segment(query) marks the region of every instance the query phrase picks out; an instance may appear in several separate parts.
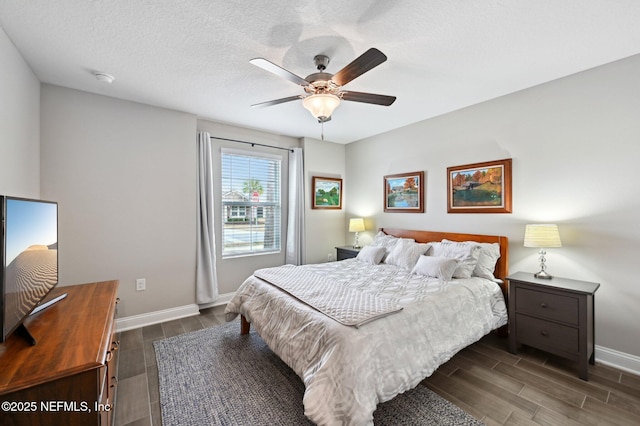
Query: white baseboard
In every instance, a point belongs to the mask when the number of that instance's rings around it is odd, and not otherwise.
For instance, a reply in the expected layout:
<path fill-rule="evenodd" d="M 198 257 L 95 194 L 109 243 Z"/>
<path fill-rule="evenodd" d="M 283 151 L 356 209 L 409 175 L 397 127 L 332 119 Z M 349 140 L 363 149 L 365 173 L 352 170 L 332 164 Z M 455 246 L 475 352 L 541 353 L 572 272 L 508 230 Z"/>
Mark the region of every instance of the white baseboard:
<path fill-rule="evenodd" d="M 137 315 L 116 319 L 116 331 L 119 332 L 126 331 L 168 321 L 192 316 L 199 315 L 199 306 L 195 304 L 183 306 Z"/>
<path fill-rule="evenodd" d="M 122 318 L 116 320 L 116 330 L 120 332 L 190 316 L 199 315 L 199 310 L 226 304 L 230 301 L 234 293 L 220 294 L 216 301 L 205 305 L 198 305 L 194 304 Z M 596 361 L 601 363 L 636 375 L 640 375 L 640 357 L 621 352 L 601 346 L 596 345 L 595 349 L 596 353 Z"/>
<path fill-rule="evenodd" d="M 226 293 L 219 296 L 216 301 L 208 304 L 202 305 L 193 304 L 137 315 L 116 319 L 116 332 L 126 331 L 164 322 L 191 316 L 199 315 L 201 309 L 217 306 L 225 305 L 229 302 L 235 293 Z"/>
<path fill-rule="evenodd" d="M 200 309 L 204 309 L 212 307 L 224 305 L 228 303 L 232 298 L 235 293 L 226 293 L 224 294 L 220 294 L 216 300 L 217 301 L 206 304 L 199 305 Z"/>
<path fill-rule="evenodd" d="M 640 357 L 632 355 L 596 345 L 595 347 L 596 361 L 601 363 L 636 375 L 640 375 Z"/>

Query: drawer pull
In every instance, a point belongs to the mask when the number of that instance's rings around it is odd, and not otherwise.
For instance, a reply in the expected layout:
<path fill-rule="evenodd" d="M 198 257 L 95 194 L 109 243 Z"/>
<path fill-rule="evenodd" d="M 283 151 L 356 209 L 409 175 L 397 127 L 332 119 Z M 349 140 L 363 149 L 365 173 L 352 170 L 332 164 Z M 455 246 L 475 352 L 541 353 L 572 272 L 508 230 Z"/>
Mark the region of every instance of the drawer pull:
<path fill-rule="evenodd" d="M 549 332 L 548 334 L 548 331 L 544 330 L 541 330 L 540 334 L 543 336 L 546 336 L 544 337 L 548 336 Z"/>
<path fill-rule="evenodd" d="M 108 351 L 106 355 L 106 361 L 104 362 L 108 363 L 112 360 L 113 356 L 113 352 L 109 351 Z"/>
<path fill-rule="evenodd" d="M 547 303 L 542 302 L 540 306 L 543 308 L 547 308 L 548 307 Z"/>

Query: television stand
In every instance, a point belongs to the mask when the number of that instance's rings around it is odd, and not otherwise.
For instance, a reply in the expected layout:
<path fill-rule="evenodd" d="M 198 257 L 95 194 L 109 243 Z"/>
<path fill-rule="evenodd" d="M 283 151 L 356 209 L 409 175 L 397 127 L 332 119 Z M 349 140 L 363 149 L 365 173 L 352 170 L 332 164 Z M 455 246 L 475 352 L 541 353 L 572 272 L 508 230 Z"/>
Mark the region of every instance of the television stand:
<path fill-rule="evenodd" d="M 30 314 L 30 316 L 35 314 L 47 308 L 63 299 L 67 297 L 67 293 L 64 293 L 52 299 L 39 305 L 35 308 L 33 310 Z"/>
<path fill-rule="evenodd" d="M 16 329 L 14 333 L 27 341 L 31 346 L 35 346 L 37 343 L 36 339 L 35 339 L 24 324 L 25 323 L 21 323 Z M 37 306 L 32 311 L 29 315 L 30 316 L 34 315 L 43 310 L 62 300 L 67 297 L 67 292 Z"/>
<path fill-rule="evenodd" d="M 34 338 L 23 323 L 18 326 L 14 332 L 15 335 L 19 336 L 27 341 L 31 346 L 35 346 L 37 343 L 36 339 Z"/>

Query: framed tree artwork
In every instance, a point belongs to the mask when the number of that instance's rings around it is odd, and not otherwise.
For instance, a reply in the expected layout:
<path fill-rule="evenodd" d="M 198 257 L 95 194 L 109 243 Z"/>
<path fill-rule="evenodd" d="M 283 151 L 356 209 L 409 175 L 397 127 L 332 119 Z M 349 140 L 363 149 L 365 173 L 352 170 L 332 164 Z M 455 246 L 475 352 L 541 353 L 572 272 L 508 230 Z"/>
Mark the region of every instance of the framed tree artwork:
<path fill-rule="evenodd" d="M 424 213 L 424 171 L 415 172 L 384 176 L 384 212 L 390 212 L 419 213 Z"/>
<path fill-rule="evenodd" d="M 512 185 L 511 181 L 512 163 L 511 159 L 500 160 L 452 167 L 447 168 L 448 213 L 511 213 L 512 209 L 511 200 Z"/>
<path fill-rule="evenodd" d="M 342 179 L 338 178 L 320 177 L 314 176 L 312 179 L 313 197 L 312 206 L 313 209 L 342 209 Z"/>

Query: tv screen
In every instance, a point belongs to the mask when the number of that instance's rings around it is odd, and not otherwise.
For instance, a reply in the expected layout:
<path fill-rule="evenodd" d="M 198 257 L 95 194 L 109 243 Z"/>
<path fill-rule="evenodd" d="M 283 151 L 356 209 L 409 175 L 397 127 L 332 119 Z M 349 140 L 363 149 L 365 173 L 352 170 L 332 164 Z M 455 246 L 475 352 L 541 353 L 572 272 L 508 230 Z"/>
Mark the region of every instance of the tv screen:
<path fill-rule="evenodd" d="M 2 258 L 2 268 L 0 282 L 2 292 L 0 301 L 2 309 L 0 317 L 2 332 L 2 342 L 21 325 L 24 320 L 58 283 L 58 207 L 56 202 L 0 196 L 2 207 L 2 240 L 0 248 L 0 254 Z"/>

